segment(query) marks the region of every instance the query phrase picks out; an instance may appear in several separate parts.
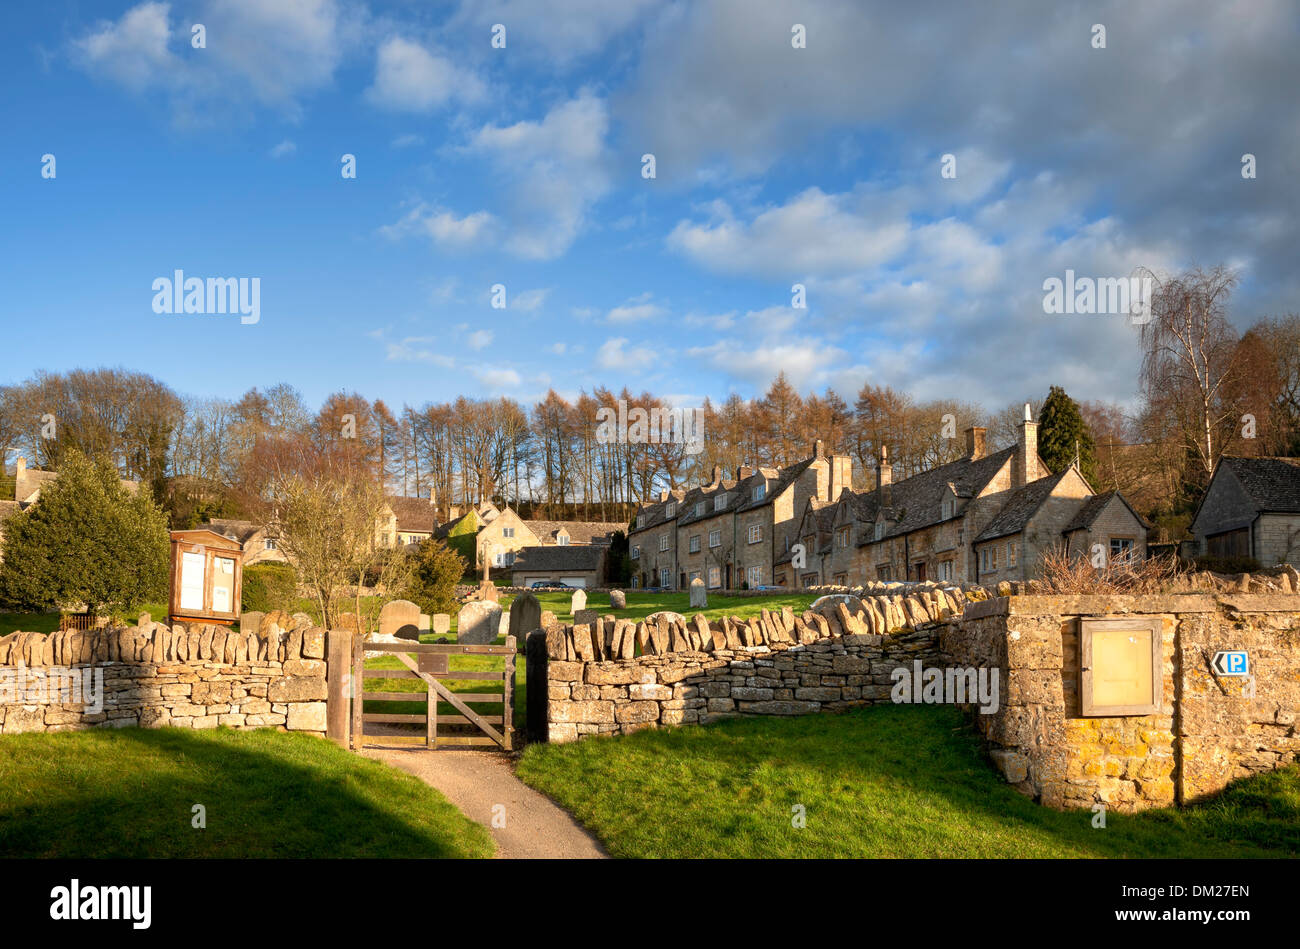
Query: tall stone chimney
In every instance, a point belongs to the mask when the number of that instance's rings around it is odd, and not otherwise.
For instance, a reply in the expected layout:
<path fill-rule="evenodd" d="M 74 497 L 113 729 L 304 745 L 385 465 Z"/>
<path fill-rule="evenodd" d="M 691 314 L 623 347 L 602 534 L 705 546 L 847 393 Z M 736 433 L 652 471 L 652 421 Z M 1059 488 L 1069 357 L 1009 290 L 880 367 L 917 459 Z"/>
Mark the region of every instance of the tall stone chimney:
<path fill-rule="evenodd" d="M 880 459 L 877 470 L 877 483 L 880 490 L 880 500 L 881 506 L 887 508 L 891 506 L 892 498 L 892 466 L 888 459 L 888 447 L 882 445 Z"/>
<path fill-rule="evenodd" d="M 738 466 L 736 470 L 736 480 L 739 481 L 743 480 L 753 474 L 753 468 L 746 466 Z"/>
<path fill-rule="evenodd" d="M 1030 403 L 1025 403 L 1025 419 L 1021 426 L 1021 433 L 1014 463 L 1014 487 L 1022 487 L 1040 478 L 1042 474 L 1038 468 L 1038 451 L 1037 423 L 1033 421 Z"/>
<path fill-rule="evenodd" d="M 830 472 L 829 495 L 825 500 L 836 501 L 844 489 L 852 487 L 852 458 L 847 455 L 831 455 L 830 460 Z"/>
<path fill-rule="evenodd" d="M 974 426 L 965 429 L 966 455 L 971 460 L 978 460 L 986 456 L 987 452 L 986 439 L 986 428 Z"/>
<path fill-rule="evenodd" d="M 812 445 L 812 455 L 814 459 L 819 459 L 825 456 L 825 448 L 823 440 L 817 438 Z"/>
<path fill-rule="evenodd" d="M 716 486 L 721 483 L 723 476 L 723 467 L 715 465 L 712 470 L 711 485 Z"/>

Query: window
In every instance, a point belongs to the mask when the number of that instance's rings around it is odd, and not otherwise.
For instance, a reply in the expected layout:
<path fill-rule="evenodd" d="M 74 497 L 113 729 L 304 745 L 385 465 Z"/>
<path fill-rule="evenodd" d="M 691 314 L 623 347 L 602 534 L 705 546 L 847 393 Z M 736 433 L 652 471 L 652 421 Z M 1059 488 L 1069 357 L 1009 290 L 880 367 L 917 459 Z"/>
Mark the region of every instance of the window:
<path fill-rule="evenodd" d="M 689 541 L 689 553 L 698 553 L 700 550 L 700 535 L 691 535 Z"/>
<path fill-rule="evenodd" d="M 936 579 L 943 581 L 949 581 L 953 579 L 953 561 L 949 560 L 941 561 L 937 564 Z"/>
<path fill-rule="evenodd" d="M 503 527 L 502 532 L 503 538 L 509 538 L 511 539 L 515 537 L 515 527 Z"/>
<path fill-rule="evenodd" d="M 569 536 L 565 533 L 557 534 L 556 542 L 558 546 L 567 546 L 570 540 Z"/>
<path fill-rule="evenodd" d="M 698 501 L 695 506 L 695 516 L 700 517 L 704 515 L 706 505 L 704 501 Z"/>
<path fill-rule="evenodd" d="M 806 588 L 818 585 L 819 579 L 818 574 L 814 573 L 809 573 L 802 576 L 801 581 L 802 586 Z"/>
<path fill-rule="evenodd" d="M 762 529 L 761 525 L 751 525 L 748 530 L 748 543 L 752 544 L 761 542 L 762 538 Z"/>
<path fill-rule="evenodd" d="M 761 584 L 762 574 L 762 570 L 760 566 L 752 566 L 747 568 L 746 575 L 750 588 L 754 588 Z"/>
<path fill-rule="evenodd" d="M 987 546 L 981 549 L 980 554 L 981 572 L 996 572 L 998 568 L 997 546 Z"/>
<path fill-rule="evenodd" d="M 671 569 L 668 567 L 662 567 L 660 570 L 660 586 L 668 589 L 671 585 Z"/>
<path fill-rule="evenodd" d="M 1112 537 L 1109 542 L 1111 563 L 1126 563 L 1134 558 L 1134 541 L 1130 538 L 1120 538 Z"/>
<path fill-rule="evenodd" d="M 885 524 L 883 520 L 878 520 L 875 525 L 874 532 L 874 539 L 878 541 L 884 537 Z"/>
<path fill-rule="evenodd" d="M 844 586 L 848 585 L 848 580 L 847 573 L 839 573 L 834 576 L 833 581 L 834 585 L 840 585 Z"/>
<path fill-rule="evenodd" d="M 807 535 L 802 540 L 806 553 L 814 550 L 815 535 Z"/>
<path fill-rule="evenodd" d="M 630 552 L 630 559 L 635 560 L 640 558 L 640 545 L 632 545 Z"/>
<path fill-rule="evenodd" d="M 836 537 L 836 546 L 842 549 L 848 548 L 850 543 L 850 534 L 851 530 L 850 526 L 846 525 L 838 529 Z"/>
<path fill-rule="evenodd" d="M 636 525 L 638 529 L 644 526 L 645 518 L 645 514 L 638 514 L 636 520 Z"/>
<path fill-rule="evenodd" d="M 1015 567 L 1017 563 L 1018 549 L 1016 542 L 1011 542 L 1007 544 L 1007 566 L 1010 568 Z"/>
<path fill-rule="evenodd" d="M 752 498 L 755 502 L 763 500 L 765 496 L 765 491 L 766 487 L 765 484 L 757 484 L 752 491 Z"/>
<path fill-rule="evenodd" d="M 264 539 L 264 550 L 278 550 L 278 539 L 269 537 Z"/>
<path fill-rule="evenodd" d="M 878 579 L 882 581 L 888 581 L 892 580 L 892 570 L 891 566 L 886 564 L 887 565 L 878 565 L 876 569 Z"/>
<path fill-rule="evenodd" d="M 725 508 L 727 501 L 727 497 L 725 493 L 720 493 L 714 500 L 714 511 L 720 511 Z"/>
<path fill-rule="evenodd" d="M 676 502 L 671 502 L 667 505 L 666 512 L 666 517 L 670 518 L 676 515 L 677 510 L 677 506 Z"/>
<path fill-rule="evenodd" d="M 659 550 L 662 552 L 667 551 L 669 546 L 669 538 L 666 533 L 659 536 Z"/>
<path fill-rule="evenodd" d="M 1085 716 L 1131 716 L 1159 713 L 1162 702 L 1160 618 L 1115 618 L 1111 619 L 1083 619 L 1079 621 L 1081 713 Z"/>
<path fill-rule="evenodd" d="M 720 534 L 720 530 L 712 530 L 709 534 L 709 548 L 716 548 L 721 546 Z"/>
<path fill-rule="evenodd" d="M 708 576 L 707 583 L 710 588 L 718 588 L 720 585 L 720 569 L 715 566 L 708 567 Z"/>

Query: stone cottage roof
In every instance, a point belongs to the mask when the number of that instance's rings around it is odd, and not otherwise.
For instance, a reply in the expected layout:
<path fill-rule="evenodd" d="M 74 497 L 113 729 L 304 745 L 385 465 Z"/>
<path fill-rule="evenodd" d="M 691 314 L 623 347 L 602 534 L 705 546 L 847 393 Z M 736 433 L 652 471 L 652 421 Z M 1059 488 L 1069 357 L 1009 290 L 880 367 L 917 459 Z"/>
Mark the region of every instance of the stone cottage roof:
<path fill-rule="evenodd" d="M 711 490 L 697 489 L 684 499 L 678 521 L 679 525 L 706 520 L 712 517 L 737 511 L 748 498 L 753 485 L 763 480 L 762 474 L 755 473 L 742 481 L 724 481 Z M 721 510 L 714 510 L 715 498 L 724 491 L 728 495 L 727 502 Z M 699 500 L 704 500 L 706 505 L 703 513 L 697 517 L 694 512 L 694 503 Z"/>
<path fill-rule="evenodd" d="M 262 529 L 260 525 L 251 521 L 225 518 L 214 518 L 205 523 L 199 525 L 199 529 L 208 529 L 227 537 L 231 537 L 241 543 L 245 543 L 253 536 Z"/>
<path fill-rule="evenodd" d="M 567 571 L 580 572 L 598 570 L 606 553 L 606 547 L 597 545 L 568 546 L 537 546 L 521 548 L 517 553 L 512 569 L 516 572 L 523 571 Z"/>
<path fill-rule="evenodd" d="M 965 457 L 895 483 L 890 486 L 891 501 L 889 515 L 891 521 L 884 536 L 888 538 L 916 531 L 941 521 L 941 502 L 952 484 L 958 497 L 973 497 L 989 483 L 1008 460 L 1014 455 L 1017 448 L 1013 446 L 975 460 Z M 857 517 L 863 522 L 875 522 L 880 509 L 880 487 L 855 497 L 853 501 Z M 858 545 L 874 542 L 872 537 L 861 540 Z"/>
<path fill-rule="evenodd" d="M 570 536 L 569 545 L 598 545 L 607 546 L 611 544 L 614 532 L 626 530 L 626 525 L 618 522 L 552 521 L 540 520 L 529 520 L 523 522 L 544 545 L 557 545 L 556 538 L 562 529 Z"/>
<path fill-rule="evenodd" d="M 1071 469 L 1067 468 L 1060 473 L 1036 480 L 1014 491 L 1004 506 L 994 518 L 974 540 L 977 543 L 1015 534 L 1020 532 L 1061 482 Z"/>
<path fill-rule="evenodd" d="M 667 500 L 654 502 L 639 509 L 638 515 L 645 517 L 642 526 L 632 528 L 636 530 L 647 530 L 664 523 L 670 519 L 666 514 L 667 504 L 675 500 L 678 504 L 678 514 L 680 515 L 681 509 L 680 505 L 687 492 L 685 489 L 672 489 Z"/>
<path fill-rule="evenodd" d="M 397 496 L 387 496 L 386 501 L 396 517 L 398 531 L 432 533 L 436 526 L 436 510 L 428 498 Z"/>
<path fill-rule="evenodd" d="M 736 510 L 740 512 L 756 509 L 769 504 L 806 471 L 814 459 L 809 458 L 782 469 L 761 468 L 750 479 L 746 479 L 748 489 L 740 496 L 743 498 Z M 766 485 L 764 497 L 757 501 L 752 500 L 752 488 L 761 481 Z"/>
<path fill-rule="evenodd" d="M 1241 484 L 1259 512 L 1280 513 L 1300 513 L 1300 458 L 1274 457 L 1245 458 L 1224 456 L 1219 464 L 1228 468 Z"/>

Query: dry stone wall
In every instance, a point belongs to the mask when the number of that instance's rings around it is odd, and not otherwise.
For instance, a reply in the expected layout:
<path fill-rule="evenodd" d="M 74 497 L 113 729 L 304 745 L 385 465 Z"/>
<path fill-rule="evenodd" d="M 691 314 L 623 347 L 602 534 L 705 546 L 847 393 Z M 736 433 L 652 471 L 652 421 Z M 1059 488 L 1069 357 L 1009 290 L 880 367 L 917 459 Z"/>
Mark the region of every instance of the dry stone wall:
<path fill-rule="evenodd" d="M 591 734 L 625 733 L 659 724 L 703 723 L 741 715 L 797 715 L 890 701 L 893 669 L 919 661 L 926 667 L 937 662 L 939 629 L 959 612 L 965 596 L 958 590 L 932 589 L 906 596 L 843 597 L 821 603 L 819 609 L 797 614 L 788 607 L 778 612 L 766 610 L 749 619 L 731 617 L 711 622 L 699 613 L 690 621 L 663 614 L 650 622 L 615 619 L 612 614 L 570 626 L 555 625 L 533 634 L 546 649 L 545 739 L 561 743 Z"/>
<path fill-rule="evenodd" d="M 58 731 L 99 726 L 269 727 L 323 734 L 326 729 L 326 631 L 321 628 L 298 624 L 285 614 L 273 613 L 262 619 L 258 632 L 241 632 L 220 626 L 153 623 L 149 626 L 51 633 L 15 632 L 0 639 L 0 733 Z M 101 702 L 93 701 L 96 680 L 102 682 Z"/>

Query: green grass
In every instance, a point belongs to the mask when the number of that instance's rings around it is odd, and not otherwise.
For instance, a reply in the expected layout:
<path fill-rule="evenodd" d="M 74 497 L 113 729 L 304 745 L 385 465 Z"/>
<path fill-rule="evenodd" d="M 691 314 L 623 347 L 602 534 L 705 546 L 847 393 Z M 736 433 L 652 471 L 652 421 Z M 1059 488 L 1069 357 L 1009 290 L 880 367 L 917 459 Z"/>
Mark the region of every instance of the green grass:
<path fill-rule="evenodd" d="M 1131 815 L 1108 813 L 1106 829 L 1093 829 L 1091 811 L 1058 812 L 1036 804 L 1006 785 L 981 753 L 976 736 L 955 708 L 938 706 L 877 706 L 840 714 L 742 719 L 586 739 L 572 744 L 529 746 L 518 765 L 519 777 L 566 807 L 617 856 L 690 858 L 925 857 L 1280 857 L 1300 854 L 1300 766 L 1238 782 L 1214 800 L 1184 810 L 1162 809 Z M 806 827 L 792 825 L 795 804 L 806 808 Z"/>
<path fill-rule="evenodd" d="M 465 817 L 439 793 L 414 777 L 311 736 L 265 730 L 253 731 L 126 728 L 0 736 L 0 857 L 110 858 L 489 857 L 495 850 L 487 829 Z M 206 829 L 192 828 L 193 805 L 206 808 Z"/>
<path fill-rule="evenodd" d="M 627 608 L 620 610 L 610 608 L 608 593 L 592 592 L 587 594 L 587 606 L 602 615 L 611 614 L 617 618 L 642 619 L 653 612 L 668 610 L 679 613 L 689 619 L 698 611 L 710 620 L 728 616 L 750 617 L 759 614 L 763 608 L 777 612 L 788 605 L 798 613 L 804 612 L 819 595 L 814 594 L 784 593 L 748 597 L 709 595 L 707 610 L 694 610 L 689 605 L 689 593 L 642 593 L 626 591 Z M 543 610 L 551 610 L 560 622 L 571 622 L 571 592 L 550 592 L 538 591 L 536 595 Z M 502 609 L 508 609 L 513 596 L 502 595 Z"/>

